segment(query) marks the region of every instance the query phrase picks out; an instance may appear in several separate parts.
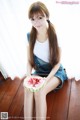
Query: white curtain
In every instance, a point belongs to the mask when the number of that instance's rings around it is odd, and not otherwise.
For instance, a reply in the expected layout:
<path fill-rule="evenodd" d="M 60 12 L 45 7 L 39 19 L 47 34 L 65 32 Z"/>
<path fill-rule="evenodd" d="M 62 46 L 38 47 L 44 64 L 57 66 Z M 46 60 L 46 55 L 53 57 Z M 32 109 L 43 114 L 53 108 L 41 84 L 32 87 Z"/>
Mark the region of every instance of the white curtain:
<path fill-rule="evenodd" d="M 26 4 L 24 0 L 0 0 L 0 70 L 5 78 L 10 77 L 13 79 L 17 76 L 21 78 L 25 76 L 26 72 L 26 61 L 27 57 L 26 52 Z"/>
<path fill-rule="evenodd" d="M 61 47 L 62 51 L 62 60 L 61 58 L 62 63 L 66 69 L 67 72 L 69 77 L 75 77 L 76 80 L 80 80 L 80 53 L 79 55 L 80 47 L 79 43 L 80 39 L 80 1 L 72 0 L 74 1 L 69 0 L 65 1 L 63 1 L 63 4 L 61 0 L 58 0 L 58 4 L 57 2 L 55 2 L 54 11 L 53 17 L 55 22 L 54 22 L 56 26 L 57 30 L 57 32 L 59 43 Z"/>
<path fill-rule="evenodd" d="M 21 77 L 25 76 L 26 72 L 26 64 L 27 60 L 26 47 L 27 42 L 26 39 L 26 33 L 30 30 L 31 26 L 31 24 L 29 20 L 27 18 L 27 12 L 30 5 L 32 3 L 38 0 L 0 0 L 0 69 L 5 78 L 7 78 L 9 75 L 13 80 L 15 76 Z M 67 73 L 70 78 L 74 76 L 76 80 L 79 80 L 80 78 L 80 65 L 79 60 L 80 62 L 80 56 L 79 52 L 80 50 L 79 43 L 80 37 L 79 33 L 80 29 L 80 4 L 79 2 L 75 3 L 75 0 L 73 5 L 69 3 L 73 1 L 71 1 L 62 3 L 62 1 L 58 0 L 51 1 L 45 0 L 39 0 L 46 4 L 50 12 L 50 19 L 51 21 L 55 26 L 59 42 L 59 44 L 62 50 L 62 53 L 61 62 L 66 69 Z"/>

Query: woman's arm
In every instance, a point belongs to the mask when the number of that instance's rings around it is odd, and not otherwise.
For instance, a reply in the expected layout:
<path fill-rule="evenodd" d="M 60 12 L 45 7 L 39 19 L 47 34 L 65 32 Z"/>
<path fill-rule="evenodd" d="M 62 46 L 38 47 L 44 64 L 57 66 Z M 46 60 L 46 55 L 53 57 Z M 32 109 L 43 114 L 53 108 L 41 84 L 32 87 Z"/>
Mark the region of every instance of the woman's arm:
<path fill-rule="evenodd" d="M 31 67 L 29 60 L 30 62 L 30 48 L 28 43 L 27 48 L 27 76 L 30 76 L 32 71 L 32 65 Z"/>
<path fill-rule="evenodd" d="M 46 78 L 47 82 L 53 77 L 58 70 L 60 66 L 60 63 L 58 63 L 58 64 L 54 66 L 54 67 Z"/>

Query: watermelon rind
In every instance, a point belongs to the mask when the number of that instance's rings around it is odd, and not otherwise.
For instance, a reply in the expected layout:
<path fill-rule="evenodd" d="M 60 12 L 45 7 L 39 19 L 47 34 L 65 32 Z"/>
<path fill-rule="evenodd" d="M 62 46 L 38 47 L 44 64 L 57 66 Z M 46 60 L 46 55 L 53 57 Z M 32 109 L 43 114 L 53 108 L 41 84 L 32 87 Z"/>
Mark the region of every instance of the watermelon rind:
<path fill-rule="evenodd" d="M 44 81 L 42 81 L 42 83 L 39 87 L 35 88 L 37 87 L 27 86 L 27 79 L 25 77 L 23 84 L 24 87 L 28 90 L 32 92 L 37 92 L 42 88 L 45 86 L 46 82 Z"/>

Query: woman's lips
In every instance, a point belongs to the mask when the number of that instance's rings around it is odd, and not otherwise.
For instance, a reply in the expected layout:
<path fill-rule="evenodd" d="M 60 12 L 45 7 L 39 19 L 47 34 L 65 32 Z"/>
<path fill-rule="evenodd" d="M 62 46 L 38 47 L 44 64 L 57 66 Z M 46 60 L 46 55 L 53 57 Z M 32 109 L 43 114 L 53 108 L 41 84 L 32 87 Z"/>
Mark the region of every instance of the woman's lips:
<path fill-rule="evenodd" d="M 35 27 L 37 27 L 37 28 L 41 27 L 41 25 Z"/>

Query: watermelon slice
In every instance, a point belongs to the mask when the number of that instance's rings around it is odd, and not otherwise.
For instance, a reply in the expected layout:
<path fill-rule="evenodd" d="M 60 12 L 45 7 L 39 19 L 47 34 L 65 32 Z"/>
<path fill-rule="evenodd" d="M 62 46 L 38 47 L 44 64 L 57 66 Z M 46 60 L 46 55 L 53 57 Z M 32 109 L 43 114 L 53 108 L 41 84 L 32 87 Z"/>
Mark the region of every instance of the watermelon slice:
<path fill-rule="evenodd" d="M 30 77 L 26 77 L 24 80 L 23 86 L 28 89 L 32 92 L 35 92 L 41 89 L 45 84 L 45 80 L 43 79 L 41 78 L 43 77 L 31 76 L 33 77 L 28 78 Z"/>

